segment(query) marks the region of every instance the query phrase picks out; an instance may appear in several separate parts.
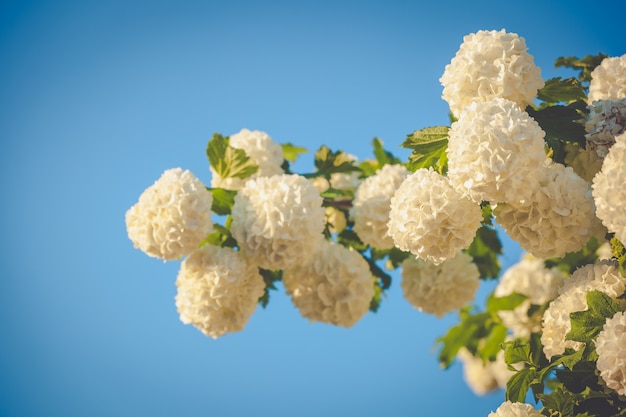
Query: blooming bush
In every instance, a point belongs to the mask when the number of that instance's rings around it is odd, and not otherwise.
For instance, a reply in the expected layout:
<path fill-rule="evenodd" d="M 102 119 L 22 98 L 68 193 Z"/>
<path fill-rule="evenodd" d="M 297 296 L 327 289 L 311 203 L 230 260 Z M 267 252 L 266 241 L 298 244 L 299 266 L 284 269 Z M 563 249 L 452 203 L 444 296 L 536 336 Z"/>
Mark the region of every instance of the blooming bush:
<path fill-rule="evenodd" d="M 466 383 L 478 394 L 504 389 L 503 404 L 489 416 L 521 416 L 601 417 L 626 415 L 625 361 L 626 299 L 626 217 L 623 203 L 626 199 L 626 137 L 624 120 L 626 93 L 625 57 L 590 56 L 557 58 L 556 66 L 579 70 L 578 77 L 543 79 L 521 36 L 503 31 L 482 31 L 467 35 L 440 79 L 451 113 L 449 126 L 429 126 L 407 135 L 402 146 L 412 151 L 406 162 L 392 155 L 376 137 L 372 142 L 373 158 L 363 159 L 323 145 L 314 154 L 314 169 L 308 173 L 293 173 L 290 165 L 308 150 L 289 143 L 278 144 L 265 133 L 245 129 L 229 137 L 214 133 L 206 149 L 212 176 L 209 188 L 187 170 L 167 170 L 126 213 L 127 233 L 134 246 L 150 256 L 166 260 L 181 259 L 175 301 L 181 320 L 214 339 L 243 329 L 259 303 L 265 308 L 280 281 L 301 315 L 317 325 L 354 326 L 380 308 L 391 285 L 393 272 L 400 270 L 402 295 L 421 312 L 439 317 L 456 313 L 459 321 L 437 339 L 438 358 L 443 368 L 462 361 Z M 499 238 L 507 232 L 528 254 L 505 271 L 501 271 L 502 245 Z M 481 280 L 499 280 L 485 300 L 475 300 Z M 535 402 L 525 403 L 530 394 Z"/>

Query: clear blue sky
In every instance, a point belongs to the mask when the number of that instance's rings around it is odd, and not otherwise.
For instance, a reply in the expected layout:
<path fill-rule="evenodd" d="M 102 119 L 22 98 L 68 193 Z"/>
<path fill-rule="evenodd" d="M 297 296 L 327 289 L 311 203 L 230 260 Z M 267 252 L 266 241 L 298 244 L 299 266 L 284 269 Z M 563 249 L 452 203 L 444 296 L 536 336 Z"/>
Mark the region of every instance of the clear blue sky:
<path fill-rule="evenodd" d="M 415 311 L 402 299 L 397 276 L 378 314 L 369 314 L 351 330 L 311 323 L 300 317 L 283 292 L 274 292 L 267 310 L 259 308 L 243 332 L 212 340 L 179 321 L 174 302 L 177 262 L 164 264 L 134 249 L 125 232 L 124 213 L 166 168 L 183 167 L 210 183 L 204 146 L 214 131 L 228 135 L 245 128 L 267 131 L 277 142 L 291 142 L 314 150 L 324 143 L 364 158 L 371 156 L 370 141 L 378 135 L 397 156 L 409 155 L 399 146 L 406 134 L 423 127 L 447 123 L 447 110 L 438 80 L 465 35 L 483 29 L 505 29 L 523 36 L 545 77 L 554 76 L 553 62 L 559 55 L 614 54 L 626 54 L 625 6 L 617 1 L 594 6 L 588 1 L 517 1 L 431 2 L 419 7 L 416 1 L 253 2 L 235 1 L 129 1 L 0 1 L 0 185 L 2 192 L 0 287 L 0 415 L 25 417 L 206 416 L 485 416 L 503 401 L 503 392 L 477 398 L 463 382 L 458 364 L 445 372 L 438 367 L 432 343 L 457 319 L 451 314 L 440 320 Z M 520 253 L 509 244 L 505 265 L 516 261 Z M 310 170 L 311 154 L 298 167 Z"/>

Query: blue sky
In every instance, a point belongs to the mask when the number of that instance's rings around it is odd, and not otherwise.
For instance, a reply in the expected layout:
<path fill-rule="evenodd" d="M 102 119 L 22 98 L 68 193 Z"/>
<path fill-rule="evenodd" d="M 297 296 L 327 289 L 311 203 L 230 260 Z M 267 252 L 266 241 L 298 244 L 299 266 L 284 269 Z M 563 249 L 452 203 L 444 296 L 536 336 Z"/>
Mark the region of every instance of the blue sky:
<path fill-rule="evenodd" d="M 243 332 L 212 340 L 179 321 L 174 302 L 177 262 L 163 263 L 134 249 L 125 232 L 124 213 L 166 168 L 184 167 L 208 184 L 211 180 L 204 149 L 212 133 L 232 134 L 243 128 L 264 130 L 278 142 L 290 142 L 314 150 L 324 143 L 363 158 L 371 156 L 370 140 L 376 135 L 399 157 L 409 153 L 398 146 L 414 129 L 447 123 L 447 110 L 438 80 L 465 35 L 482 29 L 504 29 L 522 35 L 545 77 L 570 74 L 552 69 L 555 57 L 604 53 L 614 56 L 626 53 L 626 30 L 620 19 L 626 7 L 615 1 L 611 8 L 578 1 L 525 1 L 428 2 L 424 7 L 410 1 L 292 2 L 132 1 L 0 1 L 0 113 L 2 212 L 0 330 L 3 334 L 0 361 L 0 416 L 8 416 L 316 416 L 485 416 L 503 401 L 503 392 L 477 398 L 462 381 L 460 365 L 445 371 L 439 369 L 432 343 L 457 319 L 451 314 L 439 320 L 412 309 L 402 298 L 397 276 L 378 313 L 368 315 L 352 329 L 307 323 L 281 291 L 273 293 L 268 309 L 258 309 Z M 503 264 L 516 262 L 520 252 L 509 242 Z M 296 166 L 302 171 L 311 169 L 311 154 Z M 490 288 L 485 284 L 478 299 Z"/>

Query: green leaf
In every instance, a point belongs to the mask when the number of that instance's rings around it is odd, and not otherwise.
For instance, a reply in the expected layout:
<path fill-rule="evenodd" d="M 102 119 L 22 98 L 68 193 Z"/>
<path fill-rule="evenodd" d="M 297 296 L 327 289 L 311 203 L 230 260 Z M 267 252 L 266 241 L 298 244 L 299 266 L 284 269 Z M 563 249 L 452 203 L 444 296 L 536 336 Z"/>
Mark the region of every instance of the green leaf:
<path fill-rule="evenodd" d="M 517 339 L 513 341 L 504 342 L 503 346 L 504 352 L 504 359 L 506 364 L 511 365 L 519 363 L 531 363 L 530 352 L 530 346 L 528 342 Z"/>
<path fill-rule="evenodd" d="M 230 190 L 219 188 L 209 188 L 213 196 L 212 206 L 211 209 L 215 214 L 222 215 L 226 215 L 230 214 L 234 203 L 234 199 L 237 191 Z"/>
<path fill-rule="evenodd" d="M 574 412 L 575 400 L 573 394 L 562 387 L 558 387 L 556 390 L 548 394 L 540 394 L 538 397 L 545 409 L 552 413 L 549 415 L 556 415 L 553 413 L 557 413 L 562 416 L 572 416 Z"/>
<path fill-rule="evenodd" d="M 439 354 L 439 362 L 443 367 L 447 367 L 451 365 L 461 347 L 466 347 L 472 354 L 476 353 L 479 342 L 488 334 L 488 328 L 491 321 L 491 315 L 487 313 L 470 314 L 467 309 L 462 309 L 460 313 L 461 317 L 460 323 L 450 328 L 445 335 L 437 339 L 436 343 L 441 346 Z"/>
<path fill-rule="evenodd" d="M 346 197 L 350 199 L 354 198 L 354 192 L 353 190 L 341 189 L 329 188 L 320 194 L 324 199 L 329 200 L 334 200 L 339 197 Z"/>
<path fill-rule="evenodd" d="M 495 361 L 497 355 L 502 349 L 502 343 L 505 341 L 508 329 L 503 324 L 495 323 L 490 327 L 488 336 L 484 340 L 484 344 L 478 349 L 478 356 L 487 361 Z"/>
<path fill-rule="evenodd" d="M 487 300 L 486 307 L 487 311 L 494 313 L 504 310 L 513 310 L 523 302 L 528 297 L 519 293 L 512 293 L 508 295 L 501 297 L 495 297 L 494 293 L 491 293 Z"/>
<path fill-rule="evenodd" d="M 334 173 L 343 173 L 360 171 L 359 167 L 355 165 L 355 162 L 351 156 L 342 151 L 332 152 L 327 146 L 323 145 L 315 154 L 315 166 L 318 171 L 327 175 Z"/>
<path fill-rule="evenodd" d="M 264 291 L 263 295 L 259 299 L 258 301 L 264 309 L 268 305 L 270 296 L 269 290 L 276 290 L 275 282 L 281 281 L 283 272 L 280 270 L 276 271 L 266 270 L 259 267 L 259 273 L 263 278 L 265 285 Z"/>
<path fill-rule="evenodd" d="M 229 144 L 229 139 L 225 138 L 221 135 L 216 133 L 208 143 L 206 151 L 210 165 L 221 178 L 237 178 L 246 179 L 258 171 L 258 165 L 250 158 L 246 154 L 243 150 L 231 147 Z"/>
<path fill-rule="evenodd" d="M 374 155 L 378 163 L 378 169 L 387 164 L 399 164 L 401 161 L 383 148 L 383 143 L 379 138 L 374 138 L 372 143 L 374 150 Z"/>
<path fill-rule="evenodd" d="M 496 232 L 493 228 L 483 225 L 477 232 L 475 238 L 465 252 L 472 257 L 474 262 L 478 268 L 481 279 L 492 279 L 498 277 L 501 267 L 498 257 L 502 252 L 502 245 L 498 237 Z"/>
<path fill-rule="evenodd" d="M 585 101 L 586 97 L 584 89 L 579 81 L 574 78 L 569 78 L 563 79 L 559 77 L 546 80 L 544 87 L 538 91 L 538 97 L 539 99 L 548 103 L 556 103 L 563 102 L 567 103 L 578 100 Z"/>
<path fill-rule="evenodd" d="M 377 312 L 380 306 L 382 299 L 383 290 L 382 289 L 378 283 L 374 283 L 374 295 L 371 301 L 370 302 L 369 310 L 373 312 Z"/>
<path fill-rule="evenodd" d="M 611 317 L 615 314 L 620 311 L 617 303 L 607 295 L 598 291 L 590 291 L 587 295 L 587 300 L 588 310 L 570 313 L 571 323 L 571 331 L 566 335 L 566 339 L 587 343 L 591 343 L 604 326 L 606 319 Z"/>
<path fill-rule="evenodd" d="M 617 259 L 620 272 L 623 277 L 626 277 L 626 249 L 623 243 L 618 240 L 615 236 L 612 236 L 610 240 L 611 248 L 613 256 Z"/>
<path fill-rule="evenodd" d="M 206 237 L 204 241 L 200 245 L 200 247 L 209 244 L 220 247 L 237 247 L 237 242 L 232 236 L 229 229 L 217 223 L 213 223 L 213 233 Z"/>
<path fill-rule="evenodd" d="M 536 372 L 534 368 L 523 368 L 512 376 L 507 383 L 506 400 L 513 402 L 525 402 L 527 393 L 536 376 Z"/>
<path fill-rule="evenodd" d="M 409 157 L 408 169 L 415 172 L 417 169 L 434 167 L 432 168 L 443 175 L 447 170 L 447 153 L 448 135 L 449 127 L 443 126 L 437 126 L 416 131 L 412 134 L 408 135 L 402 145 L 403 147 L 413 149 L 412 153 Z"/>
<path fill-rule="evenodd" d="M 579 70 L 579 78 L 581 82 L 589 82 L 591 79 L 591 73 L 597 66 L 601 64 L 602 60 L 609 56 L 601 53 L 597 55 L 588 55 L 580 59 L 574 56 L 564 57 L 559 57 L 555 62 L 555 68 L 564 67 Z"/>
<path fill-rule="evenodd" d="M 281 144 L 284 159 L 285 159 L 291 162 L 295 162 L 299 155 L 305 153 L 309 153 L 308 149 L 301 147 L 296 146 L 290 143 Z"/>

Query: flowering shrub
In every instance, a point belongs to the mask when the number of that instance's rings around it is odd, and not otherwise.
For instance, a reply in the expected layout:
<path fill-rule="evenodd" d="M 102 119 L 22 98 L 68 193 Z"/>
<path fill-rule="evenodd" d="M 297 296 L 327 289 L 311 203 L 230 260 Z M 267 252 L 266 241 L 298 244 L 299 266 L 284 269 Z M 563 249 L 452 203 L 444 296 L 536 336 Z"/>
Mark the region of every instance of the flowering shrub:
<path fill-rule="evenodd" d="M 243 329 L 259 303 L 265 308 L 280 281 L 301 315 L 310 321 L 345 327 L 358 326 L 369 311 L 377 312 L 392 281 L 392 271 L 400 269 L 403 296 L 422 314 L 458 314 L 458 322 L 437 340 L 439 362 L 445 368 L 457 361 L 463 362 L 465 379 L 476 394 L 505 389 L 502 405 L 489 416 L 518 416 L 604 417 L 626 415 L 625 353 L 626 307 L 626 217 L 623 203 L 626 199 L 626 137 L 624 120 L 626 95 L 626 57 L 591 56 L 558 58 L 555 66 L 579 70 L 577 77 L 543 79 L 521 36 L 503 31 L 482 31 L 467 35 L 440 79 L 451 113 L 450 126 L 429 126 L 407 135 L 402 146 L 413 151 L 406 162 L 396 158 L 377 137 L 372 141 L 373 158 L 361 160 L 343 151 L 321 146 L 314 154 L 314 172 L 292 173 L 291 164 L 309 150 L 288 143 L 278 144 L 265 133 L 244 129 L 228 138 L 214 133 L 206 149 L 212 176 L 209 189 L 191 173 L 181 169 L 167 170 L 126 213 L 127 233 L 134 246 L 150 256 L 166 260 L 182 259 L 175 301 L 181 320 L 214 339 Z M 528 254 L 506 271 L 501 271 L 502 233 L 517 241 Z M 474 300 L 481 281 L 489 279 L 500 280 L 486 300 Z M 531 394 L 534 405 L 524 403 Z"/>

